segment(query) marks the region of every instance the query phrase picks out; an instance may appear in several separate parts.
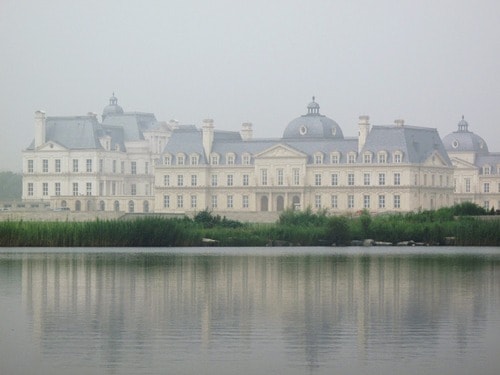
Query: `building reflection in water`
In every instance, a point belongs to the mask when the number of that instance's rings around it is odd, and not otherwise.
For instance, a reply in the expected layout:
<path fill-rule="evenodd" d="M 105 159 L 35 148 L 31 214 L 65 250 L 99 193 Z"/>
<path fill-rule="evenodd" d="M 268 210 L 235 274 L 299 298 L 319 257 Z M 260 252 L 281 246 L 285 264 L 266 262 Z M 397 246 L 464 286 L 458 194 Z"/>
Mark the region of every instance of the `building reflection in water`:
<path fill-rule="evenodd" d="M 126 359 L 131 364 L 152 360 L 162 353 L 179 361 L 203 355 L 223 359 L 233 353 L 255 355 L 259 350 L 269 352 L 281 346 L 287 360 L 313 369 L 340 356 L 350 356 L 356 360 L 383 357 L 390 359 L 402 358 L 413 352 L 430 355 L 445 346 L 459 355 L 483 328 L 487 312 L 497 308 L 500 302 L 500 275 L 498 263 L 470 256 L 373 256 L 321 255 L 257 256 L 154 254 L 26 254 L 22 262 L 22 283 L 24 304 L 32 316 L 33 332 L 45 355 L 78 356 L 84 361 L 97 361 L 111 368 Z M 493 266 L 496 272 L 483 272 Z"/>

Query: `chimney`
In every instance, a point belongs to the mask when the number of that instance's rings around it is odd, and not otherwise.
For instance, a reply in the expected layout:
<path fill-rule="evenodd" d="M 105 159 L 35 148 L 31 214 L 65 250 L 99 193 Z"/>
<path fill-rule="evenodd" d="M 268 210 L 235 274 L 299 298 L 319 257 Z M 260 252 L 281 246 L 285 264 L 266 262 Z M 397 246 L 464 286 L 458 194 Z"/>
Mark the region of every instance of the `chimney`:
<path fill-rule="evenodd" d="M 44 144 L 46 141 L 46 119 L 45 112 L 39 110 L 35 112 L 35 148 L 37 148 Z"/>
<path fill-rule="evenodd" d="M 251 140 L 253 137 L 252 123 L 247 122 L 242 124 L 242 129 L 240 132 L 241 136 L 244 141 Z"/>
<path fill-rule="evenodd" d="M 207 160 L 209 159 L 211 153 L 214 136 L 214 129 L 213 120 L 211 119 L 205 119 L 204 121 L 203 119 L 202 134 L 202 140 L 203 146 Z"/>
<path fill-rule="evenodd" d="M 396 126 L 403 127 L 404 125 L 404 119 L 397 119 L 394 121 Z"/>
<path fill-rule="evenodd" d="M 359 128 L 358 148 L 358 152 L 361 152 L 366 142 L 367 137 L 370 131 L 369 116 L 367 115 L 361 115 L 363 116 L 359 116 L 359 124 L 358 122 Z"/>

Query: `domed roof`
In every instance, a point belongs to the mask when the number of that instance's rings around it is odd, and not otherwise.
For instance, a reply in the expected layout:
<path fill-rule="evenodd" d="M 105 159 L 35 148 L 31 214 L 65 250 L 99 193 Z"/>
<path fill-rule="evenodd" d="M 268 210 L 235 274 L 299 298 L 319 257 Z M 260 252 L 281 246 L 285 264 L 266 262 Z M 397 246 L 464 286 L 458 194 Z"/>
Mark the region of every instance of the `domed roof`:
<path fill-rule="evenodd" d="M 319 109 L 320 107 L 313 96 L 313 101 L 307 106 L 308 110 L 308 113 L 293 120 L 287 125 L 283 134 L 283 139 L 309 139 L 313 138 L 344 139 L 343 134 L 339 125 L 333 120 L 319 113 Z"/>
<path fill-rule="evenodd" d="M 109 105 L 104 108 L 103 113 L 102 115 L 103 119 L 107 116 L 111 115 L 122 114 L 124 113 L 122 107 L 117 104 L 118 99 L 115 96 L 113 92 L 112 97 L 110 97 L 110 101 Z"/>
<path fill-rule="evenodd" d="M 447 151 L 454 152 L 473 152 L 487 154 L 488 152 L 488 147 L 484 139 L 479 136 L 468 130 L 468 124 L 465 120 L 463 115 L 461 120 L 458 124 L 458 130 L 445 136 L 442 141 L 444 146 Z"/>

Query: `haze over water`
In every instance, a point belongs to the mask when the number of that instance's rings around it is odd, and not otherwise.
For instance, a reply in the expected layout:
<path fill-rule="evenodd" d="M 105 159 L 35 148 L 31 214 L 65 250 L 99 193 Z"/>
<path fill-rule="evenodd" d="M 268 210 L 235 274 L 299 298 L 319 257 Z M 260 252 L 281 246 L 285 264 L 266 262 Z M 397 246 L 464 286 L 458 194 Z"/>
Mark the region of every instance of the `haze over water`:
<path fill-rule="evenodd" d="M 0 374 L 260 374 L 496 374 L 500 368 L 498 349 L 500 341 L 500 248 L 379 248 L 367 250 L 360 248 L 275 248 L 199 249 L 107 249 L 1 249 L 0 257 Z"/>

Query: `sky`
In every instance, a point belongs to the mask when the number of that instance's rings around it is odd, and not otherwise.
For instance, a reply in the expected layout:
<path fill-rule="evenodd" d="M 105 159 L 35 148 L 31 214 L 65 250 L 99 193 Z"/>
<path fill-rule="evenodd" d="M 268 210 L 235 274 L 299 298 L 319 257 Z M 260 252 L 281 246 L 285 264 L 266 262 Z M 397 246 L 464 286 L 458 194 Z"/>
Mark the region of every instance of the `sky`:
<path fill-rule="evenodd" d="M 393 124 L 395 119 L 404 118 L 405 124 L 436 128 L 442 137 L 455 130 L 463 114 L 471 131 L 485 138 L 490 150 L 500 152 L 500 3 L 496 0 L 305 0 L 208 0 L 204 1 L 186 0 L 0 0 L 0 170 L 21 171 L 22 150 L 29 146 L 34 136 L 34 111 L 44 110 L 48 116 L 86 115 L 89 111 L 101 114 L 113 91 L 125 111 L 153 112 L 159 121 L 177 120 L 182 124 L 202 124 L 203 119 L 212 118 L 217 129 L 238 131 L 244 121 L 253 123 L 254 137 L 280 138 L 289 121 L 305 113 L 313 95 L 321 107 L 320 112 L 336 121 L 346 136 L 356 136 L 359 115 L 369 115 L 371 125 Z"/>

